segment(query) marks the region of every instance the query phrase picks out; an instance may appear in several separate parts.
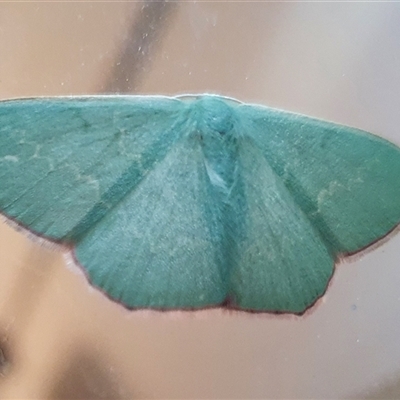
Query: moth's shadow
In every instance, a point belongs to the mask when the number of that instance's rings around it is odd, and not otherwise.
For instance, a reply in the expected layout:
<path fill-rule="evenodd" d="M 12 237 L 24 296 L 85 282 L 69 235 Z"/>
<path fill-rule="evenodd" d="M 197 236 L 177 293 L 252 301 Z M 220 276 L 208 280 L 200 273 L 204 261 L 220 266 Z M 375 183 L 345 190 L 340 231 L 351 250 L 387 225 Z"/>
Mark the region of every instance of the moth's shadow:
<path fill-rule="evenodd" d="M 367 391 L 364 391 L 363 394 L 359 394 L 354 396 L 348 398 L 355 399 L 359 399 L 372 400 L 374 399 L 379 400 L 383 399 L 388 400 L 393 400 L 400 399 L 400 377 L 396 377 L 398 379 L 390 382 L 387 382 L 379 386 L 379 388 L 375 388 Z"/>
<path fill-rule="evenodd" d="M 114 369 L 108 360 L 102 359 L 102 356 L 90 348 L 85 348 L 78 346 L 74 351 L 68 354 L 68 358 L 63 363 L 61 368 L 56 374 L 51 387 L 45 398 L 50 399 L 130 399 L 138 398 L 136 393 L 136 396 L 128 392 L 126 387 L 120 383 L 121 379 L 116 372 L 118 368 Z"/>

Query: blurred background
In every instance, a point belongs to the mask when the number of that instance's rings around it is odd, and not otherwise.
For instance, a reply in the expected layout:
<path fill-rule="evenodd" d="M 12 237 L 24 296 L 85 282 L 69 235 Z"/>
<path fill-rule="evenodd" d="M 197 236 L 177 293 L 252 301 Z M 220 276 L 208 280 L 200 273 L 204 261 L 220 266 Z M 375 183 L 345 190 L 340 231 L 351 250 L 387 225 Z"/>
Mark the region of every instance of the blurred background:
<path fill-rule="evenodd" d="M 108 399 L 159 398 L 400 399 L 400 235 L 359 259 L 340 264 L 325 298 L 311 313 L 302 317 L 253 315 L 216 310 L 188 313 L 129 312 L 91 288 L 83 276 L 67 265 L 62 254 L 35 243 L 3 223 L 0 227 L 0 399 Z M 159 94 L 214 93 L 294 111 L 356 127 L 378 134 L 400 145 L 400 3 L 373 3 L 167 2 L 79 2 L 0 2 L 0 98 L 111 93 Z"/>

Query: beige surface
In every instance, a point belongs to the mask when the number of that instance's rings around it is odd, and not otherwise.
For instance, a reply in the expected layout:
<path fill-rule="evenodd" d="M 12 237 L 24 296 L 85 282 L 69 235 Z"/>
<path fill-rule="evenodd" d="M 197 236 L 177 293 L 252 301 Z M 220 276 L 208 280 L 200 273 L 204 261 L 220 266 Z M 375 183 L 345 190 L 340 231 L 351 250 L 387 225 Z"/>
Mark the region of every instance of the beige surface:
<path fill-rule="evenodd" d="M 323 302 L 311 314 L 301 318 L 239 314 L 216 311 L 184 315 L 128 312 L 93 289 L 75 269 L 67 267 L 61 254 L 47 250 L 2 223 L 0 227 L 0 347 L 4 355 L 0 375 L 0 398 L 9 398 L 391 398 L 399 398 L 400 362 L 400 235 L 358 261 L 341 265 Z M 379 3 L 217 3 L 199 2 L 143 7 L 143 3 L 0 3 L 0 98 L 26 96 L 95 93 L 120 90 L 141 93 L 173 94 L 192 92 L 213 92 L 324 118 L 375 132 L 400 144 L 400 4 Z"/>

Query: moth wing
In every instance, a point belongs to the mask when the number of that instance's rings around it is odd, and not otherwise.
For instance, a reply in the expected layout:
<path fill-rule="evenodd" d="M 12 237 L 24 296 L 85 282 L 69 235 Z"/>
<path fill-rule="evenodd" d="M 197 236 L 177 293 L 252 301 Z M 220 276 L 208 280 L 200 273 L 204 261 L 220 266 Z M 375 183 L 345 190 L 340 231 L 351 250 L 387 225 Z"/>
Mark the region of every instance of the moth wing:
<path fill-rule="evenodd" d="M 0 209 L 5 215 L 14 219 L 32 231 L 51 239 L 78 241 L 80 235 L 88 229 L 107 212 L 110 204 L 123 197 L 130 187 L 139 182 L 151 167 L 164 157 L 170 146 L 177 140 L 176 136 L 180 131 L 174 128 L 182 106 L 180 101 L 174 99 L 150 97 L 146 98 L 133 96 L 119 97 L 98 97 L 12 100 L 0 102 Z"/>
<path fill-rule="evenodd" d="M 383 237 L 400 223 L 400 149 L 391 143 L 374 135 L 355 129 L 287 112 L 262 107 L 243 105 L 238 108 L 243 129 L 260 150 L 273 171 L 290 193 L 295 203 L 316 229 L 333 255 L 354 253 Z"/>
<path fill-rule="evenodd" d="M 132 308 L 179 309 L 194 309 L 222 303 L 226 296 L 227 285 L 220 271 L 221 261 L 219 246 L 222 234 L 219 219 L 219 207 L 210 196 L 210 185 L 204 163 L 204 158 L 199 142 L 190 138 L 179 141 L 169 152 L 127 196 L 90 231 L 76 247 L 75 256 L 79 263 L 85 266 L 91 281 L 113 298 Z"/>
<path fill-rule="evenodd" d="M 240 236 L 236 243 L 237 251 L 235 267 L 232 271 L 230 283 L 230 295 L 236 308 L 257 311 L 301 313 L 323 295 L 333 271 L 334 261 L 319 233 L 298 205 L 295 199 L 272 169 L 260 150 L 250 141 L 245 138 L 241 142 L 238 159 L 241 183 L 238 197 L 234 201 L 237 209 L 235 214 L 243 213 L 245 217 L 241 223 Z"/>

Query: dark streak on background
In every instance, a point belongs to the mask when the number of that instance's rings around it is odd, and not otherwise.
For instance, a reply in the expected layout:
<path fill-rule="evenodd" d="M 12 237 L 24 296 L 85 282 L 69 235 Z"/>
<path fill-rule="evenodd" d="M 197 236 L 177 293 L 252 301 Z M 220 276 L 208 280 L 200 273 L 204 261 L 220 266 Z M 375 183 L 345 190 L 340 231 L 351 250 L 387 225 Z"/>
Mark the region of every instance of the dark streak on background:
<path fill-rule="evenodd" d="M 7 335 L 4 331 L 0 329 L 0 380 L 8 375 L 10 371 L 11 367 L 11 360 L 10 347 L 8 333 Z"/>
<path fill-rule="evenodd" d="M 147 73 L 155 56 L 161 48 L 162 41 L 171 23 L 172 18 L 178 9 L 178 4 L 174 2 L 149 0 L 140 6 L 140 10 L 135 9 L 135 18 L 133 18 L 131 25 L 121 49 L 120 54 L 116 59 L 113 67 L 108 78 L 100 91 L 104 93 L 118 94 L 119 93 L 128 93 L 136 91 L 140 85 L 142 76 Z"/>

